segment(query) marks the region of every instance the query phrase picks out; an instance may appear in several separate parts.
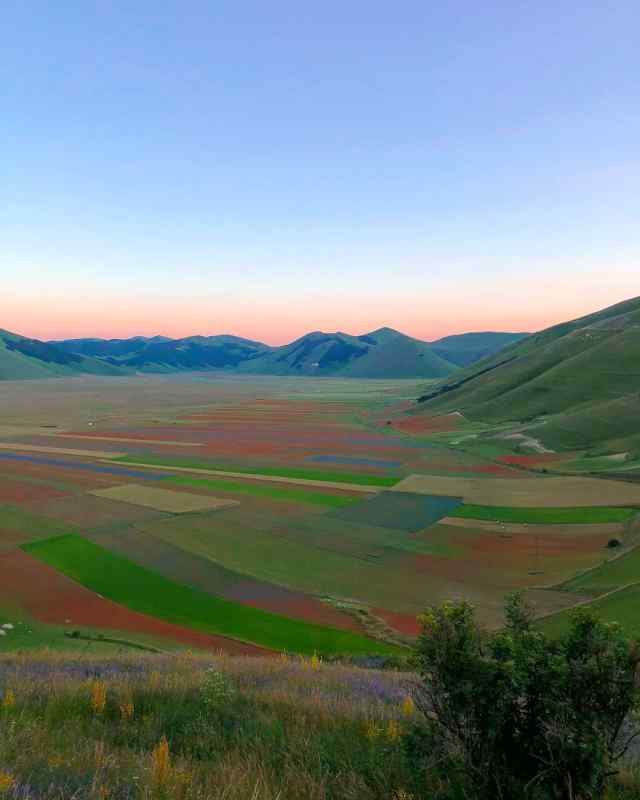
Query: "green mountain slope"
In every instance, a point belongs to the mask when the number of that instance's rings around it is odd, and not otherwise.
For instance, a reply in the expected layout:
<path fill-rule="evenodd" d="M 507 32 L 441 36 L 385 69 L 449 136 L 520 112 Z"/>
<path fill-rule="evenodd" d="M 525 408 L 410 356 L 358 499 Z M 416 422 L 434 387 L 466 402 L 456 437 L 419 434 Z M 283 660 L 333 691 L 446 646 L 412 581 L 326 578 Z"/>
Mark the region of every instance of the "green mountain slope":
<path fill-rule="evenodd" d="M 159 336 L 151 338 L 139 337 L 109 340 L 91 339 L 70 340 L 54 343 L 68 353 L 80 353 L 101 358 L 115 366 L 119 366 L 138 371 L 155 372 L 195 371 L 233 367 L 246 359 L 262 353 L 269 349 L 265 344 L 233 336 L 222 335 L 208 337 L 196 336 L 175 340 Z"/>
<path fill-rule="evenodd" d="M 320 375 L 365 378 L 410 378 L 419 377 L 430 378 L 447 376 L 457 368 L 433 352 L 428 344 L 387 328 L 383 328 L 369 334 L 354 336 L 343 333 L 331 333 L 315 332 L 308 334 L 288 345 L 276 348 L 240 364 L 238 369 L 243 372 L 280 375 Z"/>
<path fill-rule="evenodd" d="M 478 332 L 448 336 L 430 343 L 431 350 L 447 361 L 461 367 L 468 366 L 501 350 L 505 347 L 527 337 L 528 333 Z"/>
<path fill-rule="evenodd" d="M 634 298 L 585 317 L 555 326 L 515 343 L 444 381 L 420 398 L 421 409 L 427 413 L 457 409 L 473 420 L 496 422 L 519 420 L 545 422 L 535 430 L 543 442 L 562 448 L 582 447 L 640 436 L 640 298 Z"/>
<path fill-rule="evenodd" d="M 123 374 L 123 370 L 101 360 L 67 352 L 51 344 L 20 336 L 0 329 L 0 380 L 13 380 L 47 378 L 83 374 L 112 375 Z"/>

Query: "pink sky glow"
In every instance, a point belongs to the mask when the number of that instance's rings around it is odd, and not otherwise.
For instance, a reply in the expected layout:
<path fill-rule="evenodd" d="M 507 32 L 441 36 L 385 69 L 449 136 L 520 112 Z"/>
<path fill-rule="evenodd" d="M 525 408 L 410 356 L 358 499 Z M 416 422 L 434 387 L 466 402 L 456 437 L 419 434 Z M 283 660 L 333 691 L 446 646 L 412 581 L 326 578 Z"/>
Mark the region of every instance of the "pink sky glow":
<path fill-rule="evenodd" d="M 362 334 L 383 326 L 389 326 L 420 339 L 431 341 L 451 334 L 475 331 L 534 331 L 583 315 L 633 296 L 633 292 L 621 293 L 620 288 L 601 285 L 581 293 L 540 287 L 537 292 L 515 293 L 512 287 L 461 296 L 452 291 L 441 291 L 423 299 L 397 294 L 384 298 L 366 298 L 306 296 L 291 300 L 245 296 L 218 298 L 183 298 L 131 296 L 124 301 L 116 297 L 88 295 L 84 297 L 10 297 L 4 306 L 0 327 L 32 338 L 53 339 L 85 337 L 124 338 L 136 335 L 163 335 L 177 338 L 193 335 L 233 334 L 275 345 L 287 343 L 312 330 L 339 331 Z"/>

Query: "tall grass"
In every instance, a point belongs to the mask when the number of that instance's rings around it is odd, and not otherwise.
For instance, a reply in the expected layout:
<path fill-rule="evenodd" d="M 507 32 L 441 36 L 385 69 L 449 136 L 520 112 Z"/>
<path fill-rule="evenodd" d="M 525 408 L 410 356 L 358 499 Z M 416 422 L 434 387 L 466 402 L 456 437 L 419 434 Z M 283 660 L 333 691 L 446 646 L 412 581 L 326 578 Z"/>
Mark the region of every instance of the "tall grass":
<path fill-rule="evenodd" d="M 411 675 L 326 665 L 318 659 L 202 658 L 188 655 L 125 657 L 101 661 L 71 656 L 3 657 L 0 661 L 0 693 L 13 699 L 0 709 L 0 797 L 13 800 L 179 798 L 223 800 L 391 800 L 395 797 L 417 798 L 400 739 L 408 720 L 406 699 L 413 689 Z M 212 675 L 230 691 L 206 692 Z"/>
<path fill-rule="evenodd" d="M 432 780 L 409 762 L 402 739 L 419 714 L 411 699 L 416 687 L 414 675 L 398 672 L 381 672 L 325 663 L 318 659 L 257 659 L 220 656 L 214 659 L 185 653 L 178 656 L 141 655 L 98 660 L 85 656 L 50 654 L 0 657 L 0 700 L 0 730 L 0 799 L 5 800 L 458 800 L 442 773 Z M 607 800 L 629 800 L 640 797 L 640 779 L 631 767 L 608 789 Z"/>

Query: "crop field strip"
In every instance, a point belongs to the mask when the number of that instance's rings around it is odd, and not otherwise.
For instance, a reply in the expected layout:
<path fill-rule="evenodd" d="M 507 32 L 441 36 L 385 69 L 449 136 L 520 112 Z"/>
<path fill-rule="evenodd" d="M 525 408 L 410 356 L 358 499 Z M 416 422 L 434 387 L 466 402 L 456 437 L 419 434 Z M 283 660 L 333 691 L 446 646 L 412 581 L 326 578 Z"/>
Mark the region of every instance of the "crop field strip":
<path fill-rule="evenodd" d="M 231 571 L 207 559 L 195 555 L 179 546 L 172 545 L 150 534 L 144 533 L 134 526 L 118 526 L 101 527 L 83 533 L 91 541 L 163 576 L 170 580 L 200 589 L 207 594 L 300 620 L 362 633 L 362 628 L 353 617 L 312 596 L 251 578 L 247 575 Z"/>
<path fill-rule="evenodd" d="M 335 481 L 312 479 L 270 474 L 263 474 L 258 471 L 243 471 L 239 472 L 197 468 L 196 467 L 164 466 L 134 461 L 127 461 L 133 467 L 137 467 L 169 473 L 184 473 L 200 475 L 206 475 L 221 478 L 251 479 L 266 482 L 278 484 L 280 483 L 326 489 L 343 489 L 355 492 L 376 494 L 379 490 L 380 486 L 367 483 L 351 483 L 343 481 Z M 157 479 L 164 479 L 167 475 L 160 475 Z"/>
<path fill-rule="evenodd" d="M 230 479 L 220 478 L 216 480 L 173 476 L 166 479 L 165 483 L 205 490 L 258 497 L 267 497 L 272 499 L 307 503 L 334 508 L 338 508 L 349 505 L 360 499 L 356 496 L 345 494 L 332 494 L 306 489 L 284 488 L 272 485 L 261 485 L 257 483 L 234 481 Z"/>
<path fill-rule="evenodd" d="M 0 552 L 0 601 L 4 606 L 7 600 L 19 606 L 20 612 L 14 611 L 11 618 L 16 619 L 25 614 L 31 630 L 33 621 L 46 625 L 42 630 L 36 630 L 36 636 L 22 636 L 23 646 L 36 647 L 39 639 L 48 646 L 56 645 L 67 650 L 70 644 L 63 632 L 80 625 L 83 631 L 101 631 L 138 640 L 142 636 L 152 636 L 157 644 L 165 647 L 170 643 L 205 650 L 222 651 L 233 654 L 260 655 L 269 654 L 262 648 L 224 637 L 199 632 L 186 627 L 161 620 L 149 615 L 136 612 L 102 597 L 43 562 L 19 549 L 4 554 Z M 57 637 L 48 626 L 59 626 Z"/>
<path fill-rule="evenodd" d="M 366 523 L 380 527 L 414 532 L 428 527 L 457 509 L 462 504 L 459 498 L 431 496 L 397 492 L 382 492 L 376 496 L 346 508 L 332 512 L 331 516 L 335 519 L 346 521 Z"/>
<path fill-rule="evenodd" d="M 65 456 L 66 455 L 82 457 L 106 459 L 119 458 L 126 457 L 127 453 L 118 451 L 114 452 L 110 451 L 103 451 L 53 447 L 42 445 L 25 444 L 18 442 L 0 443 L 0 451 L 12 451 L 40 453 Z"/>
<path fill-rule="evenodd" d="M 446 478 L 428 475 L 411 475 L 397 483 L 391 490 L 416 493 L 462 497 L 468 504 L 522 507 L 529 508 L 537 506 L 558 507 L 583 507 L 588 504 L 595 506 L 623 506 L 640 507 L 640 487 L 632 484 L 594 478 L 558 476 L 548 476 L 507 479 L 499 478 Z"/>
<path fill-rule="evenodd" d="M 149 480 L 160 480 L 164 477 L 148 472 L 144 472 L 116 465 L 116 462 L 110 460 L 100 463 L 81 462 L 49 458 L 42 456 L 3 452 L 0 452 L 0 461 L 19 462 L 50 467 L 57 467 L 62 469 L 79 470 L 107 475 L 111 475 Z"/>
<path fill-rule="evenodd" d="M 232 475 L 258 476 L 262 479 L 269 477 L 313 481 L 317 483 L 342 483 L 354 485 L 378 487 L 389 487 L 395 485 L 401 478 L 397 476 L 382 476 L 369 474 L 272 467 L 246 467 L 235 465 L 217 465 L 211 462 L 196 460 L 156 457 L 149 457 L 136 462 L 135 466 L 156 466 L 170 471 L 177 468 L 193 470 L 224 473 Z M 119 463 L 133 463 L 136 459 L 130 456 L 125 456 L 115 460 Z"/>
<path fill-rule="evenodd" d="M 363 654 L 376 652 L 383 653 L 397 652 L 394 647 L 350 632 L 311 624 L 273 614 L 210 596 L 196 589 L 170 581 L 163 577 L 76 535 L 71 534 L 21 546 L 23 550 L 48 564 L 92 591 L 132 610 L 206 633 L 225 636 L 273 649 L 312 654 L 328 655 L 339 653 Z"/>
<path fill-rule="evenodd" d="M 91 494 L 108 499 L 151 508 L 155 510 L 178 514 L 197 511 L 221 509 L 238 505 L 238 501 L 184 493 L 153 487 L 130 484 L 103 489 L 93 490 Z"/>
<path fill-rule="evenodd" d="M 469 519 L 502 522 L 541 524 L 578 524 L 582 525 L 624 522 L 632 518 L 638 511 L 633 508 L 627 508 L 599 506 L 589 506 L 569 508 L 539 507 L 530 508 L 522 507 L 506 507 L 465 504 L 456 509 L 451 516 Z"/>

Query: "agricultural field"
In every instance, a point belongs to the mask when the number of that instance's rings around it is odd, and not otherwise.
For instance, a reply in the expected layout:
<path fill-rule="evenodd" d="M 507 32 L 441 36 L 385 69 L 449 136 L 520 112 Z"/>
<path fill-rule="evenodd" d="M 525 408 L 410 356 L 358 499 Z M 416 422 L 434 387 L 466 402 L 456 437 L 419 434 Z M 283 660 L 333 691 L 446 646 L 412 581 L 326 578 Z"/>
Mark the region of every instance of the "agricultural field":
<path fill-rule="evenodd" d="M 85 647 L 101 652 L 133 648 L 197 650 L 269 655 L 283 650 L 324 656 L 401 653 L 420 629 L 416 617 L 429 604 L 452 599 L 471 600 L 485 624 L 500 624 L 505 594 L 524 589 L 543 614 L 592 597 L 594 587 L 570 584 L 581 574 L 594 574 L 611 555 L 606 545 L 614 537 L 633 553 L 640 485 L 631 481 L 552 473 L 552 454 L 523 455 L 512 438 L 477 439 L 483 428 L 458 414 L 417 417 L 407 413 L 425 382 L 222 376 L 210 374 L 135 378 L 85 378 L 3 384 L 0 408 L 0 622 L 11 626 L 0 637 L 0 649 Z"/>

